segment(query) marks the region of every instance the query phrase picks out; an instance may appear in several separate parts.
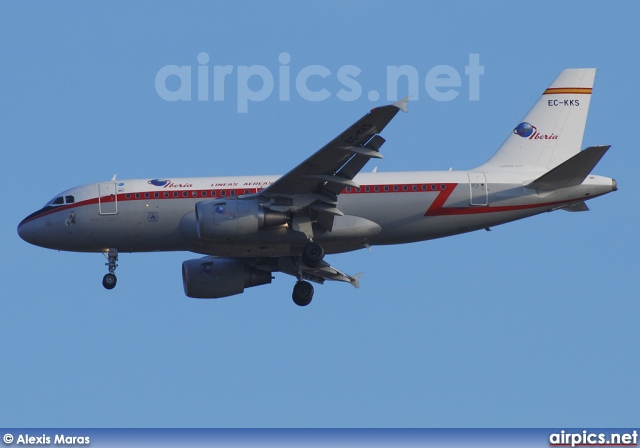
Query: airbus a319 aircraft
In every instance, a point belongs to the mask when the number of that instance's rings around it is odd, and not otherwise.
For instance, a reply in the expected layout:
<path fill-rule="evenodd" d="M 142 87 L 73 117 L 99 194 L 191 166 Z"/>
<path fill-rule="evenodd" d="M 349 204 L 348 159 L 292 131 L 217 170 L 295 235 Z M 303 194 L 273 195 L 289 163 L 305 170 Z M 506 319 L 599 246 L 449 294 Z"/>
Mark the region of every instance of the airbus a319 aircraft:
<path fill-rule="evenodd" d="M 298 306 L 307 306 L 315 293 L 311 282 L 342 281 L 358 287 L 359 275 L 349 275 L 327 264 L 323 256 L 382 245 L 410 243 L 484 229 L 553 210 L 587 211 L 585 201 L 618 190 L 614 179 L 589 174 L 610 146 L 591 146 L 580 152 L 596 69 L 569 69 L 562 71 L 492 157 L 480 167 L 465 171 L 360 172 L 369 160 L 383 158 L 379 150 L 385 141 L 379 134 L 400 109 L 406 112 L 407 98 L 392 105 L 375 108 L 326 145 L 283 176 L 270 176 L 125 180 L 108 181 L 76 187 L 56 195 L 44 207 L 25 218 L 18 226 L 19 237 L 30 243 L 55 250 L 105 253 L 108 270 L 102 281 L 105 289 L 115 288 L 118 252 L 189 251 L 206 256 L 182 262 L 182 276 L 185 295 L 195 298 L 218 298 L 243 293 L 245 288 L 271 283 L 275 271 L 296 277 L 292 298 Z"/>

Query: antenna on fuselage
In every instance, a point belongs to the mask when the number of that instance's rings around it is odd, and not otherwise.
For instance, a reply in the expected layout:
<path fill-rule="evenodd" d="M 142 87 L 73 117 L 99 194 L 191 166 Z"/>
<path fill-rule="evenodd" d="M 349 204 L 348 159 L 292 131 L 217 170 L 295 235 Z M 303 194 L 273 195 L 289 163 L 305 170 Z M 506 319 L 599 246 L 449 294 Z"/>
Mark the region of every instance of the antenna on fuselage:
<path fill-rule="evenodd" d="M 114 174 L 114 175 L 111 180 L 114 181 L 116 181 L 116 178 L 117 174 Z"/>

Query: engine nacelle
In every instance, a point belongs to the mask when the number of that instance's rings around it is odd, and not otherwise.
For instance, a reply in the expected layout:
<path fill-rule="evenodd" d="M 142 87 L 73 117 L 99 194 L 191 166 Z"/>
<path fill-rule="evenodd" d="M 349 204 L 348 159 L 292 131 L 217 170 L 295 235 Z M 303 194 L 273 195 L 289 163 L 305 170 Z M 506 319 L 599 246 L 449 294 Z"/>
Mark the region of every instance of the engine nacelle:
<path fill-rule="evenodd" d="M 247 267 L 241 260 L 208 257 L 184 261 L 182 265 L 183 286 L 186 296 L 193 298 L 219 298 L 243 293 L 245 288 L 271 283 L 272 277 L 270 272 Z"/>
<path fill-rule="evenodd" d="M 288 216 L 283 213 L 266 210 L 256 200 L 242 199 L 231 199 L 223 201 L 217 200 L 200 202 L 196 204 L 196 219 L 198 238 L 208 240 L 231 239 L 251 235 L 262 229 L 281 225 L 287 222 Z"/>

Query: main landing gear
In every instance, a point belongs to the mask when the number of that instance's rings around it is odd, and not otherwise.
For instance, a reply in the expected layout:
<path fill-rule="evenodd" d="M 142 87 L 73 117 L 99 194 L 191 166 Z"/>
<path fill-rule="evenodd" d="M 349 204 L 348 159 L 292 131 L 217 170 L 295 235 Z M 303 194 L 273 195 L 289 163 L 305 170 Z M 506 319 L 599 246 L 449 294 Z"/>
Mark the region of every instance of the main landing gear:
<path fill-rule="evenodd" d="M 323 248 L 320 244 L 313 242 L 309 242 L 304 246 L 302 254 L 302 260 L 306 266 L 313 268 L 318 266 L 323 259 L 325 253 Z"/>
<path fill-rule="evenodd" d="M 292 298 L 295 304 L 299 306 L 307 306 L 312 300 L 314 293 L 314 288 L 310 282 L 303 280 L 302 267 L 299 263 L 298 270 L 298 280 L 293 289 Z M 315 268 L 322 262 L 325 253 L 323 248 L 320 244 L 310 241 L 305 246 L 302 251 L 301 260 L 304 265 L 311 268 Z"/>
<path fill-rule="evenodd" d="M 117 263 L 118 259 L 118 253 L 117 249 L 110 248 L 108 251 L 103 252 L 108 261 L 105 265 L 108 266 L 109 273 L 104 276 L 102 283 L 104 287 L 109 290 L 113 289 L 116 285 L 117 281 L 117 277 L 115 275 L 115 271 L 118 265 Z"/>
<path fill-rule="evenodd" d="M 293 300 L 296 305 L 301 306 L 307 306 L 312 300 L 314 293 L 314 289 L 312 285 L 308 281 L 299 280 L 294 287 L 292 295 Z"/>

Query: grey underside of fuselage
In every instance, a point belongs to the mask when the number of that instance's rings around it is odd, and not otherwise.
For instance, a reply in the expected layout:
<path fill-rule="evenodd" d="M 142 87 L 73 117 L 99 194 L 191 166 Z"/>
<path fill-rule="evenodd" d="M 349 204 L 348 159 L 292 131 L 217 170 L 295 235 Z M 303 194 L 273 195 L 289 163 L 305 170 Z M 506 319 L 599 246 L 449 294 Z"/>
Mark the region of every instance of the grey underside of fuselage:
<path fill-rule="evenodd" d="M 306 236 L 285 225 L 270 229 L 261 230 L 251 236 L 227 241 L 204 241 L 198 239 L 195 222 L 194 205 L 202 199 L 181 198 L 173 199 L 124 201 L 118 204 L 116 214 L 100 214 L 96 204 L 63 210 L 49 215 L 47 226 L 56 231 L 58 245 L 54 249 L 85 252 L 98 252 L 114 246 L 121 252 L 181 251 L 232 257 L 266 257 L 298 255 L 306 242 Z M 314 239 L 324 246 L 326 253 L 339 253 L 374 245 L 398 244 L 433 239 L 463 233 L 497 225 L 537 214 L 554 208 L 549 206 L 504 211 L 498 210 L 488 213 L 467 213 L 439 216 L 424 216 L 438 194 L 430 191 L 405 193 L 342 195 L 337 206 L 346 215 L 358 216 L 378 224 L 382 229 L 377 235 L 365 238 L 337 237 L 317 226 Z M 521 184 L 490 184 L 487 204 L 497 207 L 523 204 L 523 188 Z M 447 200 L 446 207 L 473 208 L 480 210 L 481 206 L 471 206 L 469 202 L 469 184 L 459 184 Z M 525 204 L 546 203 L 561 200 L 567 195 L 551 192 L 543 195 L 532 194 L 524 197 Z M 69 215 L 75 212 L 74 223 L 69 223 Z"/>

